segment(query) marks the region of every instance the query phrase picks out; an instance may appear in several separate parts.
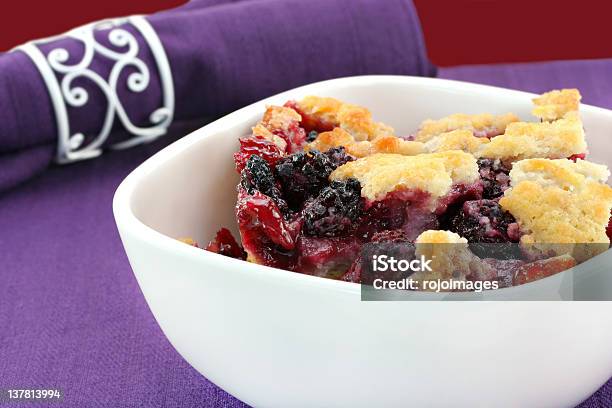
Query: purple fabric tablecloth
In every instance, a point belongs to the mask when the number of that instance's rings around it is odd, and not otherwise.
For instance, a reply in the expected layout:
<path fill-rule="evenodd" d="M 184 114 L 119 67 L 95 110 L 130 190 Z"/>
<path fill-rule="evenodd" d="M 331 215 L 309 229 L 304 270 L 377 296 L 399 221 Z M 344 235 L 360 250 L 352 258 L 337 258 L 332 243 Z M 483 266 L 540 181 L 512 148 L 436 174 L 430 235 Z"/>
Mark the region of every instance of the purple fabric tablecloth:
<path fill-rule="evenodd" d="M 153 144 L 126 151 L 106 153 L 105 158 L 49 169 L 40 176 L 0 197 L 0 387 L 30 387 L 61 388 L 65 394 L 63 405 L 72 407 L 240 407 L 244 405 L 209 382 L 188 365 L 171 347 L 155 322 L 136 283 L 121 245 L 112 217 L 111 202 L 114 190 L 127 173 L 159 148 L 186 133 L 189 125 L 174 127 L 172 135 Z M 441 76 L 538 91 L 565 86 L 579 86 L 585 96 L 585 102 L 612 108 L 612 61 L 585 62 L 497 67 L 474 67 L 443 70 Z M 612 384 L 608 383 L 582 406 L 591 408 L 612 406 Z"/>

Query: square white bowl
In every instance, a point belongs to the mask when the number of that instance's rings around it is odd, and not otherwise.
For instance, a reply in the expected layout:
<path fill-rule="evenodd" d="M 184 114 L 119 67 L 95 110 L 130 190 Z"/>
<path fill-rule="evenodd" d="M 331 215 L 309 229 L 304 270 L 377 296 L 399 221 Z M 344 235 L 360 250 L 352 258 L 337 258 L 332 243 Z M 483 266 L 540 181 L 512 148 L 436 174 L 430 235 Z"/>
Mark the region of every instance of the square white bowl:
<path fill-rule="evenodd" d="M 171 343 L 190 364 L 216 384 L 250 405 L 285 407 L 379 406 L 502 407 L 571 407 L 583 400 L 612 376 L 612 302 L 513 301 L 446 302 L 361 302 L 359 285 L 298 274 L 227 258 L 185 245 L 174 238 L 193 237 L 203 245 L 224 225 L 236 232 L 234 210 L 238 177 L 233 167 L 232 155 L 238 148 L 238 137 L 248 134 L 268 104 L 279 104 L 311 94 L 331 96 L 369 107 L 376 119 L 394 126 L 398 135 L 413 133 L 422 120 L 456 113 L 504 113 L 510 110 L 526 120 L 535 120 L 530 115 L 532 94 L 462 82 L 417 77 L 367 76 L 332 80 L 301 87 L 250 105 L 198 130 L 164 149 L 133 171 L 118 188 L 113 205 L 117 226 L 136 277 L 155 318 Z M 585 105 L 581 106 L 592 161 L 612 165 L 609 134 L 612 129 L 612 111 Z M 612 294 L 612 269 L 608 252 L 599 257 L 606 271 L 589 280 L 589 288 Z M 541 283 L 544 292 L 558 290 L 559 284 L 549 277 Z"/>

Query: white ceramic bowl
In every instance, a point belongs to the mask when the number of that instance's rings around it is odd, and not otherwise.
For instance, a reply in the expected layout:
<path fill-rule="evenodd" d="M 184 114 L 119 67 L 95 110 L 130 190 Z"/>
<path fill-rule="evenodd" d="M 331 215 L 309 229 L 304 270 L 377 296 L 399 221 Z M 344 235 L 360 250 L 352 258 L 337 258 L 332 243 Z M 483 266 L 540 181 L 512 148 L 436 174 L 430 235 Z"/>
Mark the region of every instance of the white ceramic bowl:
<path fill-rule="evenodd" d="M 423 119 L 458 112 L 513 112 L 528 119 L 532 94 L 454 81 L 409 77 L 375 76 L 338 79 L 298 88 L 241 109 L 181 139 L 146 161 L 129 175 L 115 193 L 114 211 L 119 231 L 138 282 L 153 313 L 169 341 L 192 366 L 222 388 L 251 405 L 273 407 L 365 407 L 382 406 L 453 407 L 572 407 L 588 396 L 612 376 L 612 302 L 513 301 L 446 302 L 361 302 L 359 285 L 297 274 L 231 259 L 185 245 L 172 238 L 189 236 L 205 244 L 222 225 L 235 230 L 234 212 L 236 176 L 231 154 L 238 149 L 237 137 L 247 134 L 268 104 L 278 104 L 310 94 L 332 96 L 369 107 L 377 119 L 393 125 L 399 134 L 411 133 Z M 593 160 L 612 165 L 609 143 L 612 126 L 612 111 L 584 105 L 582 111 Z M 611 281 L 602 279 L 595 284 L 612 293 Z"/>

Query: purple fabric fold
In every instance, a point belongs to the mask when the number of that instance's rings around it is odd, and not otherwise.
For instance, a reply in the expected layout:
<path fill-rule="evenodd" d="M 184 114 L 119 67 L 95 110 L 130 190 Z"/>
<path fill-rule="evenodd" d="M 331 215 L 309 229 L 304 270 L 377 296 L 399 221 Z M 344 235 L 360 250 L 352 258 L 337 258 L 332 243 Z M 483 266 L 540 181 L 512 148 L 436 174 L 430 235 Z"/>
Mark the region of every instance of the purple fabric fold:
<path fill-rule="evenodd" d="M 179 121 L 217 117 L 262 98 L 306 83 L 343 76 L 377 74 L 433 75 L 436 69 L 428 62 L 417 16 L 410 0 L 314 0 L 307 2 L 299 0 L 195 0 L 181 7 L 149 16 L 148 20 L 161 40 L 172 70 L 176 105 L 174 120 Z M 0 54 L 0 193 L 46 168 L 50 164 L 57 141 L 57 129 L 53 107 L 42 78 L 30 58 L 20 51 Z M 139 56 L 151 70 L 151 85 L 142 93 L 131 92 L 126 86 L 129 67 L 120 79 L 117 92 L 132 122 L 140 127 L 150 125 L 150 112 L 161 105 L 162 95 L 158 72 L 151 51 L 144 40 L 133 27 L 126 25 L 126 30 L 136 35 L 139 46 Z M 106 107 L 105 95 L 90 81 L 82 78 L 74 81 L 73 87 L 82 87 L 89 92 L 89 102 L 81 107 L 68 107 L 72 135 L 78 132 L 85 133 L 87 143 L 94 139 L 102 126 Z M 77 40 L 64 37 L 39 47 L 46 57 L 52 49 L 62 46 L 70 54 L 67 64 L 76 64 L 84 55 L 84 45 Z M 95 57 L 91 65 L 92 69 L 103 77 L 107 77 L 113 64 L 111 60 Z M 123 51 L 108 42 L 109 29 L 96 32 L 97 40 L 117 51 Z M 117 142 L 117 135 L 111 134 L 109 141 Z M 64 77 L 57 74 L 58 81 Z"/>

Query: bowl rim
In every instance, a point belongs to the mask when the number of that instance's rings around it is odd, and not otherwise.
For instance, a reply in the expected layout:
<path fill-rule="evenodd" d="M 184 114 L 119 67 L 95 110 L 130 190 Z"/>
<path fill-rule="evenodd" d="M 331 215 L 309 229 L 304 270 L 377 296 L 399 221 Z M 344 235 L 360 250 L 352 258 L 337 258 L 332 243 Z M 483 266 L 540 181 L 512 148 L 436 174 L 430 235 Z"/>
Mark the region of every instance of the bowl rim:
<path fill-rule="evenodd" d="M 538 95 L 533 93 L 506 88 L 463 81 L 425 77 L 390 75 L 365 75 L 331 79 L 301 86 L 270 96 L 239 109 L 195 130 L 164 148 L 147 159 L 128 174 L 118 186 L 113 197 L 112 207 L 117 227 L 131 233 L 134 237 L 147 242 L 158 249 L 191 256 L 208 257 L 207 262 L 213 266 L 226 267 L 233 265 L 239 270 L 260 278 L 278 280 L 310 286 L 315 286 L 319 289 L 355 294 L 361 294 L 361 284 L 298 273 L 227 257 L 187 245 L 148 226 L 135 215 L 132 208 L 132 198 L 139 184 L 159 166 L 174 159 L 200 140 L 250 119 L 269 104 L 278 103 L 278 100 L 290 100 L 294 94 L 321 93 L 325 90 L 358 86 L 373 86 L 379 84 L 415 84 L 461 91 L 494 92 L 524 98 L 528 100 Z M 510 292 L 533 287 L 555 276 L 560 276 L 570 272 L 575 268 L 571 268 L 555 275 L 519 286 L 497 289 L 491 292 L 510 294 Z M 581 111 L 603 114 L 612 117 L 612 110 L 581 103 Z M 458 300 L 473 294 L 472 292 L 452 292 Z M 417 292 L 421 296 L 426 297 L 431 292 Z"/>

